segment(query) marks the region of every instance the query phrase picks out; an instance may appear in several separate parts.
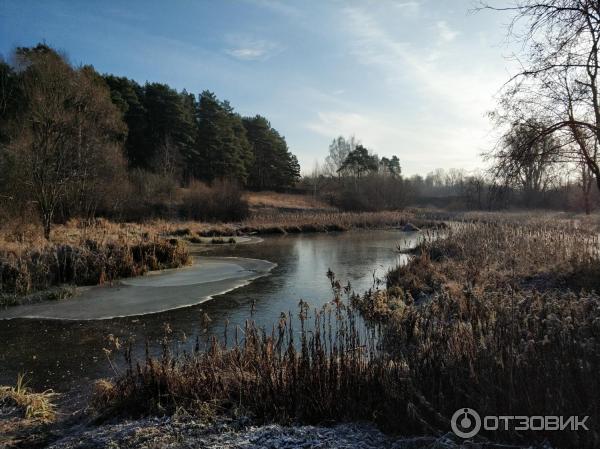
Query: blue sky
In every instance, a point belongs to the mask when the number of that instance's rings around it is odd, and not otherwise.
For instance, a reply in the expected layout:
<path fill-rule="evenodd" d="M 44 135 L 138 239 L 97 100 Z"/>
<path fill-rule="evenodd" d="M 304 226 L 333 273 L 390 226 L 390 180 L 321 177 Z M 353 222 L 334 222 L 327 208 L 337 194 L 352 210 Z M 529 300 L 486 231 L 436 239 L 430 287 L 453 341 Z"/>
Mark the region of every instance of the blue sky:
<path fill-rule="evenodd" d="M 231 103 L 243 115 L 264 114 L 286 138 L 291 150 L 298 156 L 304 172 L 308 172 L 326 156 L 329 142 L 338 135 L 354 135 L 380 156 L 399 155 L 405 174 L 425 173 L 438 167 L 475 169 L 483 164 L 479 155 L 493 144 L 492 126 L 485 114 L 494 107 L 494 95 L 511 74 L 510 50 L 505 44 L 507 16 L 489 12 L 471 13 L 473 0 L 279 0 L 182 0 L 178 1 L 0 0 L 0 53 L 6 57 L 15 46 L 31 46 L 42 40 L 66 53 L 74 64 L 91 63 L 98 71 L 127 76 L 140 82 L 157 81 L 196 93 L 208 88 Z"/>

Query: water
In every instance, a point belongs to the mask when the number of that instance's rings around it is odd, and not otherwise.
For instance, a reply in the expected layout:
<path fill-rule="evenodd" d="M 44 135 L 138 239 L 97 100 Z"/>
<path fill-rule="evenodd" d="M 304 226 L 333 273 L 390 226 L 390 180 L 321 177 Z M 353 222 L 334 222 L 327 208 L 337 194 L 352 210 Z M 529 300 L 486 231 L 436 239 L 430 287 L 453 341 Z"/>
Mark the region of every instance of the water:
<path fill-rule="evenodd" d="M 276 264 L 264 260 L 235 257 L 219 257 L 195 256 L 193 265 L 177 269 L 173 269 L 150 273 L 144 276 L 122 280 L 111 286 L 97 286 L 85 289 L 73 299 L 67 301 L 49 302 L 10 308 L 0 311 L 0 319 L 19 318 L 31 318 L 73 320 L 95 320 L 144 315 L 154 313 L 164 312 L 199 304 L 215 296 L 245 285 L 258 278 L 269 274 Z"/>
<path fill-rule="evenodd" d="M 149 340 L 151 352 L 157 352 L 166 324 L 172 329 L 174 337 L 193 343 L 195 336 L 204 333 L 205 328 L 211 333 L 222 335 L 227 322 L 231 330 L 236 325 L 242 326 L 249 317 L 254 303 L 253 319 L 260 325 L 270 329 L 282 312 L 296 312 L 298 301 L 302 299 L 317 307 L 331 300 L 331 288 L 326 273 L 330 268 L 344 285 L 349 281 L 355 291 L 362 292 L 372 287 L 376 278 L 383 278 L 389 268 L 403 262 L 406 256 L 398 253 L 397 246 L 413 247 L 420 235 L 391 230 L 325 234 L 293 235 L 265 238 L 263 242 L 243 245 L 214 245 L 203 254 L 212 257 L 239 257 L 264 260 L 277 264 L 268 275 L 260 277 L 245 285 L 197 305 L 144 315 L 90 321 L 35 319 L 16 319 L 0 321 L 0 384 L 13 384 L 18 373 L 26 373 L 33 388 L 51 388 L 59 391 L 78 390 L 89 384 L 91 380 L 113 375 L 103 348 L 109 348 L 108 336 L 112 334 L 124 342 L 132 338 L 136 343 L 137 355 L 143 356 L 144 342 Z M 194 284 L 184 271 L 177 275 L 182 287 L 176 287 L 170 279 L 159 281 L 173 294 Z M 152 281 L 140 278 L 126 282 L 141 287 Z M 207 324 L 200 318 L 207 313 L 211 321 Z"/>

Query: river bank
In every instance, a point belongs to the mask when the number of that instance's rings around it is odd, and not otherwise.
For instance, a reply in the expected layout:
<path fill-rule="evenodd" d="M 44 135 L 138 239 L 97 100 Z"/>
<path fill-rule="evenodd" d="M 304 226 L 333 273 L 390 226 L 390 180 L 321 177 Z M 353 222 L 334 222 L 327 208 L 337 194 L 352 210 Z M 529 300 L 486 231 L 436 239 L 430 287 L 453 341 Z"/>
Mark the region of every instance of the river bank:
<path fill-rule="evenodd" d="M 201 415 L 234 416 L 241 411 L 256 423 L 307 424 L 367 421 L 394 435 L 441 435 L 449 430 L 449 418 L 458 408 L 468 406 L 487 416 L 500 416 L 505 409 L 527 416 L 587 416 L 596 423 L 598 390 L 592 386 L 581 388 L 598 368 L 597 324 L 600 299 L 593 290 L 598 289 L 598 236 L 592 231 L 560 222 L 485 222 L 467 222 L 449 231 L 440 239 L 422 239 L 408 263 L 388 272 L 386 287 L 355 295 L 331 271 L 328 275 L 332 288 L 332 300 L 321 308 L 314 308 L 301 300 L 295 312 L 282 315 L 272 332 L 264 333 L 251 322 L 241 329 L 244 338 L 232 346 L 214 341 L 209 348 L 183 357 L 173 357 L 173 349 L 95 390 L 94 404 L 110 416 L 172 414 L 179 408 L 201 411 Z M 484 438 L 512 442 L 517 446 L 543 447 L 545 440 L 559 447 L 596 447 L 599 437 L 596 428 L 587 433 L 568 428 L 558 434 L 542 430 L 524 435 L 509 429 L 483 433 L 472 444 L 484 444 Z M 363 328 L 359 317 L 364 318 L 375 326 Z M 553 401 L 546 401 L 549 387 L 554 392 Z M 170 404 L 165 398 L 178 398 Z"/>
<path fill-rule="evenodd" d="M 0 231 L 0 307 L 67 299 L 73 296 L 76 291 L 72 286 L 109 284 L 121 278 L 142 275 L 150 271 L 186 266 L 191 261 L 186 243 L 201 244 L 243 244 L 252 235 L 276 235 L 348 231 L 354 229 L 402 228 L 407 225 L 413 228 L 441 226 L 438 222 L 421 219 L 413 213 L 405 212 L 348 213 L 317 210 L 286 212 L 268 210 L 239 223 L 219 223 L 150 221 L 143 223 L 116 223 L 101 219 L 88 222 L 74 220 L 54 228 L 49 242 L 41 238 L 40 229 L 33 224 L 5 223 Z"/>
<path fill-rule="evenodd" d="M 119 373 L 126 369 L 121 352 L 115 350 L 115 341 L 125 348 L 133 341 L 131 354 L 138 360 L 143 360 L 147 349 L 150 356 L 160 354 L 167 328 L 178 342 L 176 350 L 193 352 L 198 337 L 201 347 L 211 335 L 221 340 L 228 331 L 230 342 L 240 330 L 249 319 L 268 329 L 278 320 L 282 311 L 295 310 L 299 299 L 306 298 L 317 308 L 331 300 L 331 286 L 326 274 L 329 268 L 360 292 L 373 287 L 374 277 L 381 278 L 387 270 L 407 257 L 395 251 L 398 245 L 415 246 L 421 233 L 404 233 L 397 230 L 366 231 L 265 236 L 263 243 L 228 245 L 190 245 L 190 254 L 196 254 L 200 250 L 203 257 L 261 259 L 278 264 L 268 275 L 255 280 L 249 284 L 192 307 L 172 310 L 160 313 L 97 321 L 72 321 L 25 319 L 17 319 L 1 322 L 0 339 L 5 342 L 0 353 L 0 384 L 13 385 L 18 373 L 25 372 L 28 386 L 38 392 L 50 388 L 62 394 L 57 398 L 62 417 L 81 416 L 79 410 L 87 407 L 91 387 L 97 379 L 115 376 L 105 351 L 110 351 L 112 362 Z M 55 427 L 45 425 L 32 428 L 30 424 L 23 432 L 25 438 L 41 435 Z M 154 275 L 131 280 L 135 282 L 148 282 Z M 93 427 L 79 430 L 95 432 Z M 71 403 L 78 397 L 76 406 Z M 27 448 L 36 446 L 24 444 Z"/>
<path fill-rule="evenodd" d="M 114 282 L 109 286 L 97 286 L 81 290 L 68 301 L 51 301 L 0 310 L 0 320 L 19 318 L 69 320 L 102 320 L 158 313 L 199 304 L 212 298 L 242 286 L 268 273 L 277 265 L 267 261 L 241 258 L 192 257 L 192 264 L 181 268 L 150 272 L 145 276 L 129 278 Z"/>
<path fill-rule="evenodd" d="M 198 306 L 163 313 L 89 323 L 13 320 L 1 338 L 8 336 L 4 357 L 5 366 L 26 366 L 36 375 L 60 377 L 72 376 L 75 383 L 92 385 L 100 377 L 112 378 L 96 384 L 92 402 L 95 412 L 118 420 L 80 430 L 67 444 L 98 441 L 142 444 L 147 422 L 184 412 L 195 422 L 188 431 L 181 427 L 181 446 L 192 440 L 221 441 L 193 426 L 209 426 L 214 420 L 248 418 L 244 425 L 289 435 L 306 426 L 364 421 L 374 423 L 388 435 L 446 435 L 449 418 L 458 407 L 471 405 L 482 414 L 495 415 L 509 409 L 528 415 L 564 414 L 596 416 L 597 391 L 592 385 L 583 392 L 577 387 L 593 376 L 597 362 L 598 295 L 588 290 L 597 284 L 598 239 L 590 230 L 566 221 L 502 221 L 472 220 L 447 230 L 442 239 L 427 239 L 427 233 L 403 233 L 398 230 L 268 236 L 262 245 L 206 245 L 212 257 L 250 257 L 278 263 L 268 276 Z M 550 439 L 559 447 L 595 447 L 598 434 L 594 428 L 588 435 L 571 432 L 522 435 L 509 432 L 485 434 L 467 447 L 508 447 L 483 440 L 512 441 L 515 447 L 550 447 L 542 441 Z M 418 447 L 450 442 L 421 438 Z M 544 402 L 547 386 L 556 392 L 556 401 Z M 375 324 L 373 332 L 361 327 L 359 316 Z M 42 328 L 51 346 L 40 344 L 38 335 Z M 97 369 L 108 365 L 107 356 L 118 373 Z M 59 339 L 67 344 L 66 352 L 56 353 Z M 96 367 L 81 355 L 94 355 L 98 358 Z M 148 342 L 146 346 L 128 344 L 130 338 Z M 246 426 L 240 436 L 251 439 L 253 435 Z M 238 436 L 223 430 L 234 445 Z M 170 435 L 171 421 L 165 422 L 165 435 Z M 48 370 L 39 363 L 44 351 Z M 141 440 L 134 439 L 135 427 L 140 429 Z M 514 379 L 536 379 L 524 384 Z"/>

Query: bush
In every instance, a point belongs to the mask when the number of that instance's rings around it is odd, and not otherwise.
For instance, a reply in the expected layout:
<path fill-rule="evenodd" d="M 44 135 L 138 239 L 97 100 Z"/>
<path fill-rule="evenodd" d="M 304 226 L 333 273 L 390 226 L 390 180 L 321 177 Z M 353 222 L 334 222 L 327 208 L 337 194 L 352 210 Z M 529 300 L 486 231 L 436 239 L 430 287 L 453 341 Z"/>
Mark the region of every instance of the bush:
<path fill-rule="evenodd" d="M 330 186 L 327 196 L 332 204 L 344 211 L 375 211 L 400 209 L 405 208 L 409 194 L 408 188 L 402 178 L 393 178 L 376 175 L 372 175 L 367 177 L 356 180 L 344 179 L 335 184 Z"/>
<path fill-rule="evenodd" d="M 180 214 L 182 218 L 190 220 L 205 221 L 238 221 L 247 217 L 249 213 L 249 207 L 247 202 L 242 196 L 242 191 L 236 183 L 228 180 L 217 180 L 210 187 L 205 184 L 198 182 L 193 182 L 183 197 L 182 203 L 180 209 Z"/>

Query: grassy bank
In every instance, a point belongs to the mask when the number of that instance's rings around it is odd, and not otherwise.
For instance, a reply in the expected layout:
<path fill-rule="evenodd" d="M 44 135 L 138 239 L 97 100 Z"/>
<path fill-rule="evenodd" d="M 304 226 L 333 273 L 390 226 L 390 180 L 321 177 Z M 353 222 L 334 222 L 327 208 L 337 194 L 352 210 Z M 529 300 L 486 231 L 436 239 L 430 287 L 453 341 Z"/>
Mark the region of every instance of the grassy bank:
<path fill-rule="evenodd" d="M 197 236 L 204 237 L 242 235 L 252 234 L 267 235 L 324 232 L 340 232 L 355 229 L 398 228 L 410 223 L 420 228 L 425 228 L 443 226 L 442 222 L 426 219 L 422 219 L 410 212 L 398 211 L 366 212 L 362 213 L 319 211 L 285 212 L 277 211 L 270 211 L 256 214 L 245 220 L 237 223 L 217 224 L 194 222 L 155 222 L 154 226 L 165 234 L 190 237 Z"/>
<path fill-rule="evenodd" d="M 212 338 L 207 350 L 198 348 L 192 353 L 177 356 L 167 338 L 162 356 L 137 363 L 129 359 L 129 368 L 121 377 L 97 384 L 93 405 L 105 417 L 172 413 L 182 409 L 206 421 L 218 416 L 248 416 L 257 422 L 312 423 L 369 420 L 391 433 L 406 435 L 441 435 L 450 431 L 449 419 L 458 408 L 471 407 L 483 415 L 520 415 L 589 416 L 590 432 L 483 432 L 478 438 L 531 444 L 549 440 L 554 447 L 591 448 L 600 444 L 600 435 L 595 425 L 600 419 L 600 388 L 593 381 L 600 367 L 600 297 L 596 294 L 599 260 L 597 236 L 582 228 L 549 225 L 545 227 L 515 221 L 497 224 L 470 223 L 445 231 L 444 238 L 426 241 L 418 247 L 410 264 L 389 272 L 387 289 L 356 296 L 344 290 L 331 274 L 333 301 L 322 310 L 313 311 L 301 302 L 297 320 L 285 314 L 269 333 L 249 322 L 244 329 L 229 329 L 229 344 Z M 360 316 L 372 325 L 363 327 Z"/>
<path fill-rule="evenodd" d="M 600 287 L 600 248 L 597 231 L 581 223 L 540 217 L 505 216 L 502 220 L 472 220 L 445 232 L 444 238 L 426 240 L 415 249 L 413 259 L 406 265 L 392 270 L 387 277 L 387 290 L 354 298 L 354 303 L 369 320 L 382 326 L 383 349 L 394 358 L 408 365 L 415 388 L 445 417 L 460 407 L 471 407 L 483 415 L 560 416 L 590 416 L 589 422 L 597 423 L 600 418 L 600 390 L 597 384 L 589 381 L 600 367 L 600 297 L 596 293 Z M 599 427 L 592 425 L 589 432 L 495 432 L 490 437 L 532 442 L 546 438 L 558 447 L 596 447 L 600 440 Z"/>
<path fill-rule="evenodd" d="M 463 223 L 445 231 L 444 238 L 438 239 L 434 237 L 426 239 L 413 251 L 414 257 L 411 263 L 388 272 L 387 281 L 389 287 L 401 287 L 415 298 L 435 292 L 449 292 L 456 296 L 464 296 L 465 288 L 478 292 L 493 291 L 506 288 L 547 290 L 551 289 L 574 290 L 599 290 L 600 283 L 599 235 L 584 228 L 566 227 L 560 221 L 555 225 L 540 222 L 526 223 L 490 221 Z"/>
<path fill-rule="evenodd" d="M 42 238 L 39 226 L 17 222 L 4 224 L 0 232 L 0 306 L 67 298 L 75 293 L 72 286 L 104 284 L 120 278 L 140 275 L 151 270 L 178 267 L 190 262 L 184 241 L 199 242 L 204 238 L 212 238 L 212 243 L 235 243 L 231 236 L 345 231 L 352 229 L 364 229 L 400 227 L 410 222 L 420 227 L 435 226 L 434 221 L 422 220 L 408 212 L 345 213 L 317 210 L 306 210 L 291 212 L 276 211 L 267 207 L 244 221 L 234 223 L 176 222 L 159 220 L 140 223 L 116 223 L 101 219 L 88 222 L 72 220 L 65 224 L 54 226 L 50 242 Z M 262 196 L 262 201 L 291 201 L 284 196 Z"/>
<path fill-rule="evenodd" d="M 190 259 L 185 244 L 175 239 L 165 239 L 147 232 L 134 232 L 126 226 L 122 227 L 101 221 L 95 225 L 82 227 L 78 221 L 55 231 L 53 241 L 49 242 L 36 238 L 34 232 L 29 236 L 23 234 L 15 236 L 8 233 L 3 235 L 4 239 L 0 248 L 0 306 L 6 306 L 51 299 L 58 300 L 71 296 L 75 290 L 71 286 L 94 285 L 109 283 L 120 278 L 140 275 L 152 270 L 179 267 L 189 263 Z"/>

